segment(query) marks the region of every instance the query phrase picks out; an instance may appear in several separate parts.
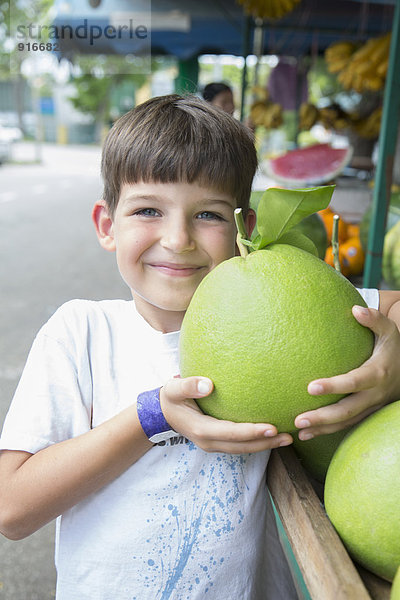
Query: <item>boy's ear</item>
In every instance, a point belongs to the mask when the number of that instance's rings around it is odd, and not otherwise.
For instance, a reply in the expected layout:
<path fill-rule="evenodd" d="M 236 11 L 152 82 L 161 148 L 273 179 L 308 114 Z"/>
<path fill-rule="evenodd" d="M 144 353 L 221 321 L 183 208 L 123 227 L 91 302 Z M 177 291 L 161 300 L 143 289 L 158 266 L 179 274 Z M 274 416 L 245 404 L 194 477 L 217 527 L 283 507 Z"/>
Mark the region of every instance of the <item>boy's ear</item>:
<path fill-rule="evenodd" d="M 106 250 L 111 251 L 115 251 L 115 245 L 113 225 L 113 221 L 109 214 L 106 204 L 104 200 L 100 200 L 95 203 L 92 213 L 92 218 L 100 245 Z"/>
<path fill-rule="evenodd" d="M 250 237 L 256 224 L 256 214 L 254 210 L 250 208 L 247 213 L 245 220 L 245 224 L 247 232 L 248 237 L 250 240 Z"/>

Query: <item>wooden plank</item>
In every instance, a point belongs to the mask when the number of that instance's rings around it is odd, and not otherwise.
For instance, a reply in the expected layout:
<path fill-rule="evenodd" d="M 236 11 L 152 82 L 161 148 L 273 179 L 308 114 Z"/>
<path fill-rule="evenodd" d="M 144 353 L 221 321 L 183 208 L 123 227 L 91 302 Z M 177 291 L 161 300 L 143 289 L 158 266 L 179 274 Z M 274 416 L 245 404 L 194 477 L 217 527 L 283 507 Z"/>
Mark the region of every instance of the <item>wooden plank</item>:
<path fill-rule="evenodd" d="M 373 600 L 390 600 L 390 596 L 391 588 L 392 584 L 375 575 L 371 572 L 358 565 L 356 565 L 359 573 L 361 577 Z"/>
<path fill-rule="evenodd" d="M 310 595 L 313 600 L 372 600 L 359 574 L 335 530 L 326 515 L 325 511 L 292 448 L 287 447 L 272 451 L 268 469 L 268 487 Z"/>

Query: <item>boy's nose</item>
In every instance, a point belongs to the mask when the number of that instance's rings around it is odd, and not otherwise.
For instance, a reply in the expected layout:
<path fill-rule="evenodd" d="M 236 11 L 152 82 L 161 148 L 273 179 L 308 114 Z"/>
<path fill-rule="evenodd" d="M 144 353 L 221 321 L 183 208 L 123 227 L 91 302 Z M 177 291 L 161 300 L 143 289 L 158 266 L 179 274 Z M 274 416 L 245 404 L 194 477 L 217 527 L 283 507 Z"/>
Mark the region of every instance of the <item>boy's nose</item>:
<path fill-rule="evenodd" d="M 161 239 L 161 246 L 176 253 L 180 253 L 195 249 L 195 242 L 191 235 L 190 228 L 186 225 L 177 223 L 177 224 L 167 226 Z"/>

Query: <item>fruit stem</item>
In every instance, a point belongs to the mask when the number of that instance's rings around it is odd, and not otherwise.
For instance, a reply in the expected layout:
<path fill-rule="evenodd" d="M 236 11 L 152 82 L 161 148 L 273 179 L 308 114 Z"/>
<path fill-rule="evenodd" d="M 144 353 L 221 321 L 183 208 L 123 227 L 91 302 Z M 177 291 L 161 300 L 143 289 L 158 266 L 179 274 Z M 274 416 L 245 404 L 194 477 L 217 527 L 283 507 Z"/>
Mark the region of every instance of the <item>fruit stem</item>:
<path fill-rule="evenodd" d="M 247 240 L 247 233 L 244 221 L 242 212 L 242 208 L 235 208 L 234 213 L 235 223 L 238 231 L 236 240 L 240 253 L 241 257 L 244 258 L 249 254 L 249 249 L 242 242 L 243 238 Z"/>
<path fill-rule="evenodd" d="M 341 270 L 339 258 L 339 249 L 338 232 L 339 220 L 340 218 L 338 214 L 335 214 L 333 218 L 332 242 L 333 260 L 335 268 L 341 274 Z"/>

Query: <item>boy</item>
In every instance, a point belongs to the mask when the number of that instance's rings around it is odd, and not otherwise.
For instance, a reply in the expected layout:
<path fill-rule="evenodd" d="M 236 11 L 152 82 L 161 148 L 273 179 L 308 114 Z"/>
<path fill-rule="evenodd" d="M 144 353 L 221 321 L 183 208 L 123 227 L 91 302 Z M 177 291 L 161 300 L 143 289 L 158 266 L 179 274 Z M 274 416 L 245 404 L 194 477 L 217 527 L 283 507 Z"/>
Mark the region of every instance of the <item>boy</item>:
<path fill-rule="evenodd" d="M 270 449 L 291 443 L 291 436 L 268 424 L 238 424 L 215 420 L 201 413 L 192 399 L 210 394 L 212 382 L 202 376 L 179 379 L 177 348 L 180 324 L 197 285 L 212 268 L 235 253 L 234 207 L 242 205 L 250 233 L 255 217 L 247 206 L 256 165 L 256 157 L 250 132 L 231 117 L 197 99 L 169 96 L 150 100 L 121 118 L 110 132 L 103 151 L 104 198 L 94 205 L 93 219 L 101 246 L 116 253 L 119 271 L 132 292 L 133 301 L 72 301 L 61 307 L 37 335 L 6 421 L 1 439 L 0 474 L 0 530 L 11 539 L 24 538 L 57 516 L 56 558 L 58 600 L 154 599 L 287 600 L 296 596 L 271 523 L 267 525 L 265 475 Z M 348 380 L 346 375 L 313 384 L 356 389 L 357 393 L 348 404 L 299 416 L 306 435 L 341 427 L 382 403 L 400 397 L 400 382 L 391 357 L 400 348 L 399 335 L 393 322 L 374 312 L 356 317 L 377 331 L 379 353 L 370 360 L 370 368 L 357 370 Z M 400 296 L 393 293 L 380 302 L 386 315 L 397 316 Z"/>

